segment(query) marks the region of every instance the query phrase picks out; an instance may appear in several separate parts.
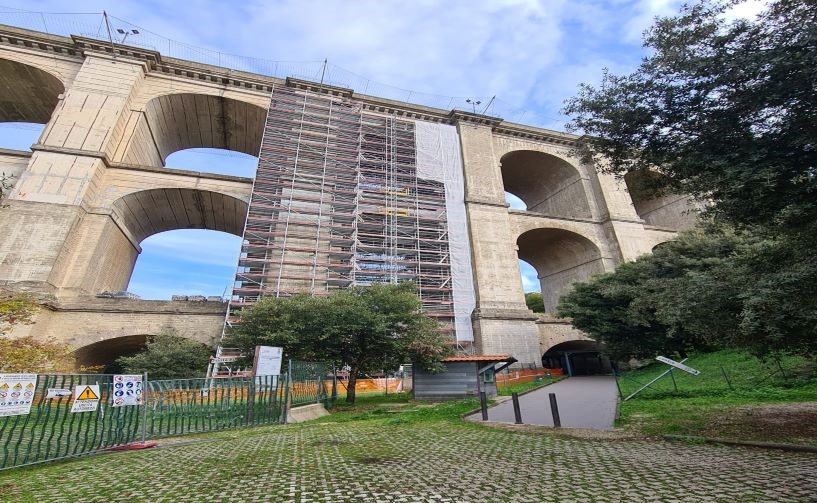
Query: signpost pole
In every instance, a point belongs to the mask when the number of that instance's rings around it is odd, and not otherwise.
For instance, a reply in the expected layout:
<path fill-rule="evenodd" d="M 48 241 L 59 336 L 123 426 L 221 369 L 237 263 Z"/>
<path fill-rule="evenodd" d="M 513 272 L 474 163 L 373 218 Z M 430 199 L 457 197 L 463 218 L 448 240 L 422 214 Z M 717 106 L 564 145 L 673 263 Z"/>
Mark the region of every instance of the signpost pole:
<path fill-rule="evenodd" d="M 142 392 L 142 400 L 143 404 L 142 413 L 141 443 L 145 445 L 146 439 L 147 415 L 147 383 L 148 375 L 146 371 L 143 373 Z"/>
<path fill-rule="evenodd" d="M 677 394 L 678 390 L 676 380 L 673 372 L 671 367 L 669 370 L 669 374 L 672 380 L 673 386 L 674 386 L 674 390 Z"/>
<path fill-rule="evenodd" d="M 651 386 L 651 385 L 671 372 L 671 369 L 669 369 L 660 374 L 660 375 L 647 383 L 624 399 L 626 401 L 632 398 L 645 389 Z M 684 363 L 688 359 L 685 358 L 678 363 Z"/>

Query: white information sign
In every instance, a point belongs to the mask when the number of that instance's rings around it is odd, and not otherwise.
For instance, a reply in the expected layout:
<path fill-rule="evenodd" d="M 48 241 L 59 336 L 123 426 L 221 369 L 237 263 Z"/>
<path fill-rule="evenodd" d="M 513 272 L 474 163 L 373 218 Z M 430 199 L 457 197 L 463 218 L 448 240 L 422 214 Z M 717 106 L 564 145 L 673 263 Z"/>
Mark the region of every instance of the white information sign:
<path fill-rule="evenodd" d="M 679 369 L 683 371 L 696 376 L 700 374 L 700 371 L 685 365 L 681 363 L 663 356 L 657 356 L 656 360 L 674 367 Z"/>
<path fill-rule="evenodd" d="M 280 374 L 282 361 L 283 351 L 282 347 L 256 346 L 254 365 L 254 376 L 276 375 Z"/>
<path fill-rule="evenodd" d="M 113 382 L 113 387 L 112 406 L 116 407 L 136 405 L 142 405 L 143 401 L 143 388 L 142 375 L 137 374 L 135 375 L 114 375 Z"/>
<path fill-rule="evenodd" d="M 68 397 L 72 396 L 72 392 L 70 389 L 58 388 L 47 388 L 47 394 L 46 398 L 51 399 L 64 397 Z"/>
<path fill-rule="evenodd" d="M 74 401 L 71 409 L 71 413 L 82 412 L 96 411 L 100 400 L 100 389 L 99 385 L 76 385 L 74 392 Z"/>
<path fill-rule="evenodd" d="M 6 416 L 23 415 L 29 415 L 36 388 L 37 378 L 37 374 L 0 374 L 0 417 Z"/>

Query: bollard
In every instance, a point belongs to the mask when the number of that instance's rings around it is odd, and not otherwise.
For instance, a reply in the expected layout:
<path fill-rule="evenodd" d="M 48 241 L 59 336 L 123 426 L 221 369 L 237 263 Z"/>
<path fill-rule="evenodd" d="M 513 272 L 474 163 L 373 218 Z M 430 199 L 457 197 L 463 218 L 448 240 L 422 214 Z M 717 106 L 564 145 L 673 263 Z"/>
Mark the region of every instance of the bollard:
<path fill-rule="evenodd" d="M 480 404 L 482 416 L 482 420 L 484 421 L 488 421 L 487 401 L 486 394 L 485 392 L 480 392 Z"/>
<path fill-rule="evenodd" d="M 518 395 L 515 391 L 512 395 L 513 408 L 515 419 L 515 424 L 523 424 L 521 416 L 521 411 L 519 403 Z"/>
<path fill-rule="evenodd" d="M 561 427 L 561 423 L 558 408 L 556 397 L 555 393 L 549 393 L 549 398 L 552 415 L 553 419 L 554 427 L 558 428 Z"/>

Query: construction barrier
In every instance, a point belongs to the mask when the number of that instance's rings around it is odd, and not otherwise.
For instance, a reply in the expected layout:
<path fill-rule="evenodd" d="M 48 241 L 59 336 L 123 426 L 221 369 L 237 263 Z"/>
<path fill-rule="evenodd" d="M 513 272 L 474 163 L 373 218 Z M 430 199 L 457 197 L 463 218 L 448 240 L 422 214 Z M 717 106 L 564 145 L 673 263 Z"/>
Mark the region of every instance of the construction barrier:
<path fill-rule="evenodd" d="M 280 375 L 161 380 L 149 381 L 146 376 L 99 374 L 40 375 L 34 374 L 0 374 L 0 470 L 83 455 L 135 445 L 144 445 L 147 439 L 285 422 L 289 407 L 310 403 L 329 403 L 332 399 L 332 379 L 325 364 L 292 361 L 287 374 Z"/>

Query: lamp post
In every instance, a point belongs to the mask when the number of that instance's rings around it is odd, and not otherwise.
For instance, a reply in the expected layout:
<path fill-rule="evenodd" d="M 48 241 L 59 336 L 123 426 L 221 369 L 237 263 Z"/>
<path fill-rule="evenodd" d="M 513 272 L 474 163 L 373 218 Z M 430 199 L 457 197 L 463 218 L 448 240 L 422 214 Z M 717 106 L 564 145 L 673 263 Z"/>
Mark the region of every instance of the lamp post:
<path fill-rule="evenodd" d="M 476 106 L 481 104 L 481 101 L 472 100 L 471 98 L 465 100 L 466 102 L 472 105 L 472 109 L 473 113 L 476 113 Z"/>
<path fill-rule="evenodd" d="M 119 43 L 124 44 L 128 36 L 132 34 L 134 35 L 138 35 L 139 31 L 135 29 L 127 30 L 127 31 L 120 28 L 116 31 L 121 35 L 123 35 L 122 39 Z"/>

